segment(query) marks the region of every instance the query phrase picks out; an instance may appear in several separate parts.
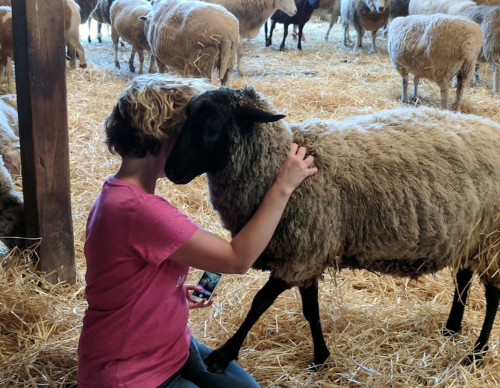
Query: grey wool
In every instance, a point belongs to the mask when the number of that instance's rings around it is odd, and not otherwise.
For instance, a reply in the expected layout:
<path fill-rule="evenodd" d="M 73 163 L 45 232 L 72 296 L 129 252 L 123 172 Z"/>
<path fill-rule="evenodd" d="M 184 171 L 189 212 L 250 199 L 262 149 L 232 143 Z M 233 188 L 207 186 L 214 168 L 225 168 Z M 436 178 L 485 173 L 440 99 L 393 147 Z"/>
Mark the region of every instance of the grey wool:
<path fill-rule="evenodd" d="M 399 108 L 339 121 L 309 120 L 303 123 L 288 123 L 251 87 L 238 90 L 222 88 L 195 96 L 188 105 L 186 121 L 166 162 L 165 173 L 174 183 L 186 183 L 201 173 L 206 173 L 211 201 L 223 224 L 233 235 L 237 234 L 252 217 L 277 174 L 292 142 L 305 146 L 314 157 L 318 172 L 304 181 L 292 194 L 272 239 L 253 267 L 270 272 L 270 279 L 256 294 L 247 317 L 233 336 L 205 360 L 211 371 L 221 371 L 237 356 L 247 332 L 280 293 L 296 285 L 301 293 L 304 315 L 310 324 L 314 347 L 314 365 L 323 364 L 330 354 L 322 335 L 318 299 L 318 280 L 329 266 L 339 271 L 344 268 L 363 269 L 396 276 L 415 278 L 448 267 L 452 268 L 457 285 L 446 329 L 447 333 L 460 333 L 467 293 L 473 274 L 477 273 L 484 284 L 487 307 L 482 331 L 467 362 L 479 360 L 485 352 L 500 299 L 500 258 L 497 247 L 500 230 L 500 124 L 484 118 L 428 108 Z"/>
<path fill-rule="evenodd" d="M 289 124 L 284 121 L 257 124 L 251 131 L 231 130 L 227 165 L 218 171 L 207 171 L 211 203 L 220 215 L 224 226 L 235 236 L 249 220 L 273 181 L 292 142 L 305 146 L 314 157 L 319 172 L 302 183 L 292 195 L 274 236 L 261 258 L 255 263 L 254 268 L 272 271 L 273 275 L 295 286 L 301 286 L 321 276 L 326 267 L 342 268 L 347 267 L 363 268 L 393 275 L 416 277 L 450 266 L 479 265 L 473 258 L 479 253 L 484 236 L 500 228 L 499 210 L 500 200 L 500 124 L 474 115 L 464 115 L 428 108 L 401 108 L 348 119 L 340 122 L 315 120 Z M 234 111 L 249 106 L 268 111 L 274 111 L 269 102 L 258 95 L 251 86 L 245 89 L 232 91 L 227 111 Z M 497 263 L 489 268 L 496 272 Z"/>

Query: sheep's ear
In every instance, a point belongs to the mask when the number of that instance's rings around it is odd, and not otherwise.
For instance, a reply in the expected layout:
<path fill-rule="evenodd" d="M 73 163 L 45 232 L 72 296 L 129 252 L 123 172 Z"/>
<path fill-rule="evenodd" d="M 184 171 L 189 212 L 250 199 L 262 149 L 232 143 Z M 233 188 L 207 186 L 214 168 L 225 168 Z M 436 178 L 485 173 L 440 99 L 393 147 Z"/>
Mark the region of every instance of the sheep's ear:
<path fill-rule="evenodd" d="M 248 123 L 257 123 L 255 122 L 261 123 L 274 122 L 284 118 L 286 115 L 272 113 L 256 108 L 252 106 L 244 106 L 238 113 L 238 120 Z"/>

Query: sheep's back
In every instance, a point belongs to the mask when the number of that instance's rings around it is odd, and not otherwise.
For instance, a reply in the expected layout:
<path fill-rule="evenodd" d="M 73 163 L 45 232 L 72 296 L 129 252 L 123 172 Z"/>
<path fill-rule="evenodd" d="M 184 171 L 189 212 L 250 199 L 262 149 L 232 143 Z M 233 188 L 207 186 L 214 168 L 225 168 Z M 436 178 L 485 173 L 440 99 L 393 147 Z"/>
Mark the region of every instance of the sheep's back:
<path fill-rule="evenodd" d="M 426 108 L 407 108 L 387 111 L 337 122 L 313 120 L 300 125 L 292 125 L 294 140 L 307 147 L 319 169 L 318 173 L 304 181 L 291 197 L 282 219 L 265 255 L 277 259 L 267 266 L 278 276 L 293 284 L 301 285 L 312 277 L 319 276 L 326 266 L 354 266 L 403 276 L 415 276 L 451 265 L 466 252 L 477 252 L 480 234 L 500 228 L 499 221 L 495 219 L 499 212 L 500 184 L 500 125 L 487 119 Z M 421 263 L 423 258 L 426 265 L 413 274 L 411 265 Z M 342 262 L 341 257 L 349 257 L 351 261 Z"/>
<path fill-rule="evenodd" d="M 409 9 L 409 15 L 422 14 L 433 14 L 440 13 L 454 15 L 458 14 L 464 10 L 469 7 L 475 7 L 476 3 L 471 0 L 438 0 L 440 1 L 432 0 L 410 0 Z"/>

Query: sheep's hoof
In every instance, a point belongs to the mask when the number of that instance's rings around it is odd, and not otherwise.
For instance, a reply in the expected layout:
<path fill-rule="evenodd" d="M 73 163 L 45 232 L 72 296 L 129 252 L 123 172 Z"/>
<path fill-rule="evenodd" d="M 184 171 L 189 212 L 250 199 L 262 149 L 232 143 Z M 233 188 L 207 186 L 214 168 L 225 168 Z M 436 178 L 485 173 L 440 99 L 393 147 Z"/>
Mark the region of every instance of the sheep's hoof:
<path fill-rule="evenodd" d="M 135 72 L 135 68 L 132 61 L 129 60 L 129 68 L 130 72 L 134 73 Z"/>
<path fill-rule="evenodd" d="M 461 328 L 456 329 L 446 328 L 446 327 L 438 332 L 445 337 L 453 337 L 457 335 L 461 332 Z"/>
<path fill-rule="evenodd" d="M 330 352 L 328 350 L 325 345 L 325 350 L 320 352 L 319 354 L 315 354 L 314 359 L 314 365 L 310 365 L 309 368 L 310 370 L 315 371 L 315 372 L 320 370 L 324 366 L 325 362 L 328 358 L 330 356 Z"/>
<path fill-rule="evenodd" d="M 280 51 L 285 52 L 283 51 L 287 51 L 288 50 L 284 47 L 286 46 L 280 46 Z"/>
<path fill-rule="evenodd" d="M 460 104 L 454 103 L 452 107 L 452 110 L 455 112 L 460 112 Z"/>
<path fill-rule="evenodd" d="M 99 43 L 102 43 L 102 39 L 103 38 L 99 37 L 97 38 Z"/>
<path fill-rule="evenodd" d="M 271 39 L 267 39 L 265 43 L 265 46 L 268 47 L 272 45 L 272 43 Z"/>
<path fill-rule="evenodd" d="M 203 360 L 206 365 L 209 372 L 216 373 L 222 373 L 226 368 L 231 361 L 237 359 L 237 355 L 233 356 L 225 350 L 224 346 L 215 350 L 206 357 Z"/>
<path fill-rule="evenodd" d="M 119 61 L 115 61 L 115 67 L 119 69 L 120 69 L 120 66 Z"/>
<path fill-rule="evenodd" d="M 489 350 L 489 346 L 485 345 L 482 349 L 478 350 L 474 349 L 474 352 L 468 355 L 462 362 L 464 366 L 469 366 L 474 365 L 478 366 L 482 361 L 483 358 Z"/>

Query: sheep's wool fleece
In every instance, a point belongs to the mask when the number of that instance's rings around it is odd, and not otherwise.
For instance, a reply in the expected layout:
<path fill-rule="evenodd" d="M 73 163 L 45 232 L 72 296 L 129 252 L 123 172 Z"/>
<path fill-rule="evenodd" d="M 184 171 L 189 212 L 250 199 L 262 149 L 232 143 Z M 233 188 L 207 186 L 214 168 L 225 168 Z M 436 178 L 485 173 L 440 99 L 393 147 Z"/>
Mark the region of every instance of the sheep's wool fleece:
<path fill-rule="evenodd" d="M 464 10 L 470 7 L 474 7 L 477 5 L 475 1 L 471 0 L 411 0 L 409 4 L 409 11 L 410 15 L 419 14 L 432 14 L 439 13 L 451 15 L 458 15 Z"/>
<path fill-rule="evenodd" d="M 152 17 L 147 35 L 152 52 L 158 60 L 184 74 L 195 75 L 211 79 L 215 69 L 219 69 L 219 76 L 223 84 L 226 82 L 233 70 L 236 57 L 236 50 L 239 40 L 239 27 L 238 20 L 223 7 L 218 5 L 205 3 L 200 1 L 172 0 L 160 0 L 154 2 Z"/>
<path fill-rule="evenodd" d="M 439 86 L 446 86 L 456 74 L 463 69 L 464 63 L 468 62 L 471 66 L 463 76 L 466 83 L 471 79 L 474 71 L 474 65 L 481 50 L 483 35 L 480 27 L 475 23 L 462 17 L 437 14 L 435 15 L 417 15 L 395 18 L 389 26 L 388 39 L 388 51 L 395 69 L 405 68 L 406 72 L 411 72 L 417 78 L 425 78 L 437 82 Z"/>
<path fill-rule="evenodd" d="M 253 267 L 263 270 L 271 270 L 274 276 L 294 285 L 306 286 L 320 277 L 327 266 L 361 268 L 399 276 L 417 277 L 450 266 L 457 267 L 467 265 L 475 269 L 486 270 L 484 277 L 491 277 L 499 268 L 496 255 L 485 255 L 485 237 L 500 229 L 499 207 L 500 191 L 500 124 L 484 118 L 422 107 L 390 110 L 337 122 L 314 120 L 288 125 L 283 121 L 255 125 L 251 135 L 246 137 L 235 128 L 230 163 L 223 171 L 207 174 L 212 202 L 220 214 L 225 227 L 235 235 L 251 217 L 274 178 L 292 141 L 305 146 L 314 157 L 318 173 L 304 181 L 292 195 L 272 240 Z M 270 104 L 259 98 L 249 103 L 272 112 Z M 248 93 L 247 99 L 251 101 L 253 93 Z"/>

